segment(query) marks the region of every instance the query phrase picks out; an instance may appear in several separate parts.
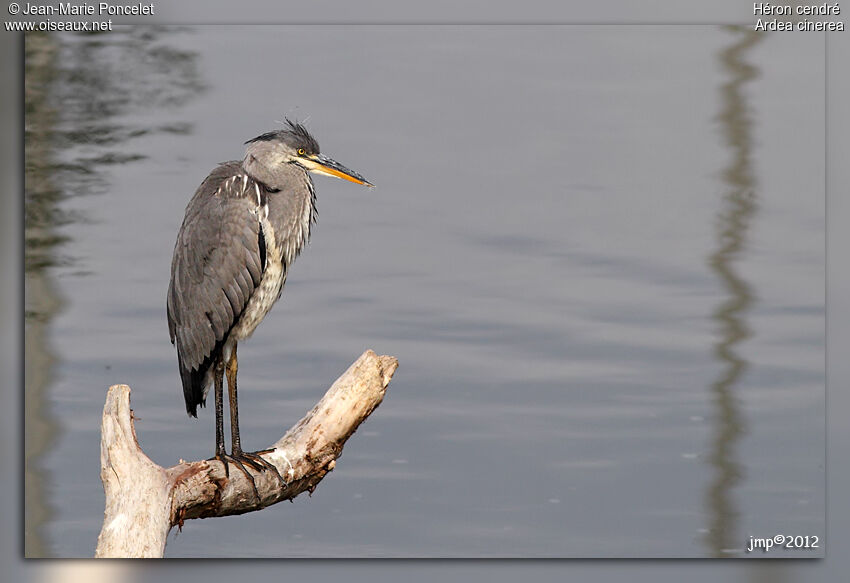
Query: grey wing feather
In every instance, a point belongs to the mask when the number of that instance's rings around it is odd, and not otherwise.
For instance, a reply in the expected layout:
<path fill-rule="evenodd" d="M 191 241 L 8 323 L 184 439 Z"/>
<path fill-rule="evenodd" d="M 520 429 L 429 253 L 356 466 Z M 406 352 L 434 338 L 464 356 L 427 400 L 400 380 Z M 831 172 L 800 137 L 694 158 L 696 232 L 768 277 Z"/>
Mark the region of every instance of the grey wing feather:
<path fill-rule="evenodd" d="M 197 370 L 212 353 L 237 320 L 259 282 L 262 275 L 259 239 L 262 235 L 255 208 L 248 200 L 208 195 L 203 197 L 200 192 L 190 203 L 175 247 L 167 303 L 169 329 L 172 342 L 177 344 L 181 369 Z"/>

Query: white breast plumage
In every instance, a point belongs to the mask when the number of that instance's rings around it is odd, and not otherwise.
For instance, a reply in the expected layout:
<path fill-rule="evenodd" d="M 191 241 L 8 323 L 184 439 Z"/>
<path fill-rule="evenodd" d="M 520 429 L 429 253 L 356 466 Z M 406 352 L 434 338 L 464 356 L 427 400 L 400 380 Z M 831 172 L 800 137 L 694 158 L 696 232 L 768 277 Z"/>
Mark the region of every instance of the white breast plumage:
<path fill-rule="evenodd" d="M 228 337 L 234 341 L 249 337 L 270 310 L 280 295 L 286 276 L 280 246 L 276 239 L 271 225 L 268 219 L 268 204 L 258 208 L 257 212 L 265 242 L 266 256 L 266 262 L 264 271 L 258 286 L 251 296 L 237 323 L 232 329 Z"/>

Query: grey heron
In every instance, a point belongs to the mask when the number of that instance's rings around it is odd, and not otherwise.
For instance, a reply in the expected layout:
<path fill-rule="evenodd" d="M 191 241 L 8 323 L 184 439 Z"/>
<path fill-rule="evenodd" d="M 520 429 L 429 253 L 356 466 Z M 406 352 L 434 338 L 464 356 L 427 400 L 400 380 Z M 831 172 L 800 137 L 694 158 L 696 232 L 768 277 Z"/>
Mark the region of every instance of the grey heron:
<path fill-rule="evenodd" d="M 317 216 L 315 192 L 310 173 L 329 175 L 372 187 L 362 176 L 320 153 L 319 145 L 302 124 L 287 120 L 285 128 L 265 133 L 248 141 L 244 159 L 220 163 L 203 181 L 188 204 L 174 249 L 167 300 L 167 317 L 171 342 L 176 345 L 179 369 L 187 413 L 196 418 L 198 405 L 204 406 L 210 385 L 214 385 L 216 426 L 215 459 L 222 461 L 226 471 L 231 461 L 248 477 L 257 493 L 253 478 L 245 464 L 260 472 L 270 468 L 280 477 L 276 467 L 259 455 L 271 451 L 246 452 L 242 450 L 239 431 L 237 389 L 237 342 L 250 336 L 280 296 L 290 267 L 308 241 Z M 231 432 L 231 453 L 227 455 L 224 444 L 223 377 L 227 375 Z"/>

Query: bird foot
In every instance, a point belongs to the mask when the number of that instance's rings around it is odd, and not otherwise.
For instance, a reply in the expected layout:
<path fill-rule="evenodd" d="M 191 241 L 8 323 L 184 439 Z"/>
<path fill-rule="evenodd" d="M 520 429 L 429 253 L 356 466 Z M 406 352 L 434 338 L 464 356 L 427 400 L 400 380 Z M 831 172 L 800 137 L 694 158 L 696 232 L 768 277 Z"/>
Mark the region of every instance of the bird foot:
<path fill-rule="evenodd" d="M 264 471 L 271 470 L 277 477 L 284 487 L 288 485 L 281 475 L 277 467 L 272 463 L 261 457 L 261 454 L 269 453 L 274 451 L 274 448 L 270 449 L 260 450 L 256 452 L 237 452 L 240 459 L 258 471 Z"/>
<path fill-rule="evenodd" d="M 239 451 L 231 455 L 224 453 L 219 453 L 209 460 L 214 459 L 224 463 L 225 474 L 229 479 L 229 464 L 232 463 L 246 476 L 251 484 L 255 497 L 260 501 L 260 496 L 254 479 L 254 475 L 248 470 L 247 466 L 258 472 L 262 472 L 270 470 L 274 473 L 284 487 L 288 485 L 279 472 L 277 467 L 260 456 L 260 454 L 269 453 L 275 449 L 268 449 L 255 452 L 245 452 Z"/>
<path fill-rule="evenodd" d="M 253 492 L 258 501 L 261 499 L 255 483 L 254 477 L 244 465 L 247 464 L 258 471 L 262 471 L 257 464 L 241 455 L 231 455 L 224 453 L 218 453 L 212 458 L 208 458 L 211 460 L 217 460 L 223 463 L 226 477 L 229 478 L 229 464 L 232 463 L 237 466 L 240 470 L 248 479 L 251 484 Z"/>

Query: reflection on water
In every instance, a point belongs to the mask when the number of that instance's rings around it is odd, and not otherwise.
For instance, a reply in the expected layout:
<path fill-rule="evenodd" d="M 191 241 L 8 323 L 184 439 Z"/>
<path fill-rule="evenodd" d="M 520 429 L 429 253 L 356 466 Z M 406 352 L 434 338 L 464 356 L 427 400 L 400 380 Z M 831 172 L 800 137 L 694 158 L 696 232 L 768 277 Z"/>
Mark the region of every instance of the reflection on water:
<path fill-rule="evenodd" d="M 270 322 L 259 329 L 246 353 L 246 439 L 261 444 L 303 413 L 347 363 L 367 347 L 397 355 L 404 365 L 380 411 L 356 437 L 335 473 L 313 498 L 222 521 L 192 521 L 169 543 L 168 556 L 707 556 L 743 544 L 734 531 L 794 526 L 820 534 L 822 514 L 810 452 L 823 444 L 816 432 L 767 454 L 752 441 L 795 422 L 821 419 L 822 300 L 808 279 L 821 252 L 822 208 L 800 197 L 802 177 L 812 176 L 818 149 L 784 148 L 787 124 L 758 123 L 759 149 L 741 99 L 759 100 L 758 116 L 823 102 L 810 82 L 771 92 L 769 82 L 806 72 L 823 47 L 773 37 L 770 53 L 747 49 L 738 33 L 716 29 L 625 27 L 202 27 L 191 30 L 124 29 L 110 36 L 50 36 L 54 54 L 41 116 L 28 118 L 28 277 L 42 277 L 64 297 L 60 315 L 44 306 L 28 278 L 28 358 L 43 358 L 50 343 L 57 357 L 36 368 L 52 378 L 48 389 L 37 390 L 28 371 L 28 430 L 45 410 L 44 424 L 58 433 L 45 449 L 28 435 L 28 454 L 51 472 L 43 480 L 54 509 L 44 528 L 45 548 L 28 545 L 28 555 L 90 556 L 104 511 L 97 456 L 103 389 L 122 381 L 133 386 L 142 446 L 158 464 L 207 455 L 214 424 L 186 420 L 162 306 L 175 236 L 187 199 L 213 163 L 239 155 L 241 143 L 295 107 L 331 152 L 375 173 L 378 190 L 361 197 L 331 179 L 320 179 L 320 231 Z M 691 537 L 696 521 L 712 515 L 711 537 Z M 802 498 L 793 524 L 774 518 Z M 748 83 L 743 61 L 759 64 L 759 82 Z M 762 169 L 789 168 L 801 160 L 811 165 L 775 177 Z M 28 521 L 39 503 L 29 476 Z M 277 71 L 255 92 L 257 71 Z M 720 50 L 735 44 L 723 57 L 735 66 L 718 71 Z M 212 87 L 195 101 L 200 74 Z M 794 332 L 774 337 L 763 325 Z M 772 473 L 759 483 L 756 466 Z M 26 73 L 39 81 L 34 59 Z M 37 217 L 51 227 L 39 235 Z M 757 180 L 759 211 L 751 198 Z M 748 325 L 760 334 L 745 341 Z"/>
<path fill-rule="evenodd" d="M 746 54 L 762 36 L 746 27 L 729 27 L 729 31 L 736 36 L 734 43 L 720 53 L 721 66 L 729 79 L 721 88 L 721 110 L 718 118 L 730 156 L 730 163 L 721 174 L 727 189 L 718 218 L 716 250 L 708 257 L 707 263 L 722 285 L 728 297 L 713 311 L 712 317 L 717 325 L 718 340 L 714 346 L 714 357 L 723 367 L 718 377 L 710 386 L 715 423 L 709 460 L 714 475 L 707 489 L 706 500 L 711 522 L 705 540 L 713 556 L 721 556 L 740 548 L 741 541 L 736 532 L 737 513 L 731 491 L 742 478 L 742 466 L 737 460 L 735 447 L 745 427 L 735 392 L 736 386 L 749 364 L 735 349 L 751 334 L 744 317 L 755 299 L 750 286 L 736 271 L 734 263 L 745 247 L 749 227 L 756 210 L 755 179 L 751 163 L 752 147 L 752 124 L 742 86 L 757 76 L 757 69 L 745 61 Z"/>
<path fill-rule="evenodd" d="M 26 78 L 25 82 L 26 132 L 26 189 L 25 222 L 26 226 L 25 277 L 26 294 L 25 307 L 25 376 L 26 380 L 25 403 L 26 413 L 25 436 L 25 533 L 24 550 L 27 557 L 48 555 L 42 530 L 52 515 L 45 494 L 46 475 L 37 462 L 55 439 L 55 420 L 46 404 L 46 389 L 49 385 L 54 357 L 47 344 L 48 325 L 62 305 L 55 288 L 45 269 L 56 261 L 56 247 L 65 240 L 55 229 L 66 220 L 55 204 L 62 194 L 54 185 L 51 171 L 51 142 L 57 112 L 48 103 L 50 82 L 55 73 L 58 48 L 54 36 L 31 34 L 26 36 Z"/>
<path fill-rule="evenodd" d="M 160 40 L 161 32 L 158 28 L 121 28 L 108 35 L 51 35 L 31 33 L 26 36 L 25 207 L 25 493 L 25 556 L 40 557 L 51 555 L 41 530 L 52 516 L 44 485 L 52 482 L 41 467 L 41 459 L 55 441 L 60 427 L 49 406 L 48 392 L 56 359 L 49 342 L 51 322 L 63 307 L 50 267 L 73 266 L 84 274 L 87 267 L 77 258 L 69 257 L 63 247 L 70 239 L 64 227 L 88 221 L 84 215 L 67 210 L 63 205 L 70 197 L 104 193 L 109 184 L 105 171 L 107 165 L 129 163 L 143 158 L 132 152 L 130 140 L 152 133 L 187 133 L 192 127 L 179 121 L 151 127 L 125 120 L 131 114 L 150 108 L 161 109 L 185 103 L 203 89 L 195 64 L 195 53 L 172 49 Z"/>

